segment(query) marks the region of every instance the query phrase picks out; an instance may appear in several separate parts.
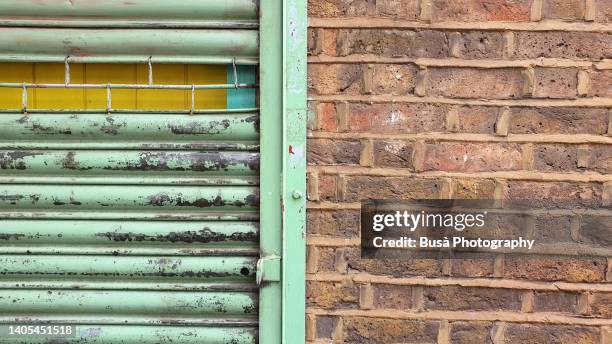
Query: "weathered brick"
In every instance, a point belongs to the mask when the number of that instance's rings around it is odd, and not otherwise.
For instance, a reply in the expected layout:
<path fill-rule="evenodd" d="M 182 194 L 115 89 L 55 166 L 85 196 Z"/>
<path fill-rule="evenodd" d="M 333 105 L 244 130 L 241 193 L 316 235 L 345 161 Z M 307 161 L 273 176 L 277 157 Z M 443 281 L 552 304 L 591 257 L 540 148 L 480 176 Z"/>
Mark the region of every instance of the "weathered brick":
<path fill-rule="evenodd" d="M 536 87 L 533 96 L 539 98 L 574 98 L 577 96 L 578 70 L 574 68 L 535 68 L 535 73 Z"/>
<path fill-rule="evenodd" d="M 469 59 L 495 59 L 503 57 L 503 36 L 501 32 L 479 31 L 468 31 L 461 33 L 460 45 L 458 51 L 459 57 Z"/>
<path fill-rule="evenodd" d="M 563 243 L 573 242 L 571 226 L 572 218 L 566 215 L 543 215 L 537 217 L 535 220 L 534 237 L 537 242 L 544 243 Z"/>
<path fill-rule="evenodd" d="M 612 293 L 596 292 L 591 295 L 591 303 L 590 305 L 593 315 L 606 318 L 612 318 Z"/>
<path fill-rule="evenodd" d="M 585 0 L 543 0 L 542 13 L 542 18 L 547 19 L 579 20 L 584 18 L 585 6 Z"/>
<path fill-rule="evenodd" d="M 338 194 L 337 175 L 328 175 L 322 174 L 324 175 L 319 175 L 318 179 L 319 193 L 319 199 L 322 201 L 329 201 L 333 202 L 338 201 Z"/>
<path fill-rule="evenodd" d="M 336 282 L 307 281 L 307 290 L 306 301 L 308 306 L 327 308 L 356 308 L 358 304 L 359 294 L 358 286 L 349 281 Z"/>
<path fill-rule="evenodd" d="M 446 34 L 444 32 L 427 30 L 419 31 L 388 29 L 383 30 L 361 29 L 351 29 L 349 30 L 342 30 L 338 37 L 338 51 L 340 55 L 365 54 L 373 54 L 382 57 L 420 57 L 443 58 L 449 56 L 449 48 Z"/>
<path fill-rule="evenodd" d="M 514 56 L 518 58 L 536 58 L 540 57 L 555 58 L 576 58 L 598 60 L 612 57 L 612 35 L 607 33 L 577 32 L 564 32 L 558 31 L 536 32 L 520 31 L 522 32 L 515 32 L 515 43 Z"/>
<path fill-rule="evenodd" d="M 407 310 L 411 308 L 412 304 L 412 287 L 404 285 L 380 284 L 373 284 L 374 304 L 375 308 L 384 309 L 392 309 Z"/>
<path fill-rule="evenodd" d="M 453 344 L 492 344 L 491 333 L 493 324 L 490 322 L 479 321 L 479 322 L 451 322 L 450 342 Z"/>
<path fill-rule="evenodd" d="M 354 16 L 364 16 L 368 14 L 369 9 L 374 8 L 375 0 L 308 0 L 308 15 L 314 17 L 322 17 L 327 18 L 331 17 Z"/>
<path fill-rule="evenodd" d="M 346 176 L 346 202 L 356 202 L 366 199 L 418 199 L 437 198 L 441 185 L 439 181 L 435 179 L 429 179 L 409 177 L 388 177 L 366 176 Z"/>
<path fill-rule="evenodd" d="M 375 64 L 372 69 L 373 76 L 372 79 L 372 94 L 408 95 L 413 93 L 416 83 L 416 79 L 418 68 L 411 64 L 404 65 L 400 64 Z"/>
<path fill-rule="evenodd" d="M 532 0 L 498 0 L 494 1 L 486 0 L 455 0 L 451 1 L 445 0 L 433 0 L 433 6 L 432 11 L 434 21 L 457 21 L 474 22 L 497 21 L 528 21 L 530 18 L 530 11 Z"/>
<path fill-rule="evenodd" d="M 432 321 L 385 319 L 354 317 L 346 317 L 343 322 L 344 334 L 344 339 L 346 343 L 374 344 L 405 343 L 435 343 L 439 326 L 438 322 Z"/>
<path fill-rule="evenodd" d="M 393 140 L 395 141 L 374 141 L 374 165 L 381 167 L 411 168 L 413 168 L 412 162 L 413 146 L 411 143 L 403 141 Z"/>
<path fill-rule="evenodd" d="M 332 339 L 332 335 L 338 323 L 339 319 L 338 317 L 328 316 L 316 316 L 316 339 Z"/>
<path fill-rule="evenodd" d="M 601 173 L 606 174 L 612 173 L 612 145 L 599 144 L 601 145 L 590 145 L 588 149 L 589 151 L 589 158 L 588 169 Z"/>
<path fill-rule="evenodd" d="M 594 71 L 590 73 L 590 90 L 588 94 L 589 96 L 606 97 L 612 97 L 612 70 L 601 70 L 599 71 Z"/>
<path fill-rule="evenodd" d="M 316 257 L 308 257 L 308 260 L 314 259 L 316 260 L 317 272 L 332 272 L 336 271 L 335 264 L 336 251 L 335 248 L 325 247 L 317 247 L 316 251 L 317 255 Z"/>
<path fill-rule="evenodd" d="M 568 256 L 512 256 L 506 258 L 505 262 L 504 273 L 505 278 L 553 281 L 584 282 L 600 282 L 604 280 L 606 267 L 607 262 L 605 258 Z"/>
<path fill-rule="evenodd" d="M 310 139 L 308 142 L 308 163 L 315 165 L 358 165 L 362 147 L 361 142 L 356 140 L 324 139 Z"/>
<path fill-rule="evenodd" d="M 308 70 L 308 85 L 309 91 L 313 94 L 319 94 L 323 95 L 344 93 L 342 94 L 357 94 L 362 93 L 363 66 L 355 64 L 310 64 Z"/>
<path fill-rule="evenodd" d="M 536 108 L 527 107 L 523 108 L 511 108 L 511 115 L 510 132 L 514 134 L 590 134 L 601 135 L 606 133 L 608 117 L 608 109 L 586 108 Z"/>
<path fill-rule="evenodd" d="M 477 258 L 473 259 L 454 259 L 452 262 L 451 272 L 452 276 L 459 277 L 469 277 L 473 278 L 480 277 L 492 277 L 494 270 L 494 264 L 492 259 L 488 258 Z"/>
<path fill-rule="evenodd" d="M 472 172 L 483 171 L 518 170 L 522 168 L 522 154 L 519 145 L 513 144 L 459 143 L 431 143 L 426 145 L 425 158 L 423 170 L 449 171 Z"/>
<path fill-rule="evenodd" d="M 567 292 L 551 292 L 537 291 L 534 293 L 533 306 L 533 312 L 558 312 L 575 313 L 580 294 Z"/>
<path fill-rule="evenodd" d="M 434 68 L 428 68 L 427 73 L 425 91 L 427 95 L 436 96 L 441 96 L 453 98 L 476 98 L 499 99 L 522 98 L 523 79 L 520 68 L 494 68 L 488 69 L 445 67 L 436 67 Z"/>
<path fill-rule="evenodd" d="M 389 103 L 379 104 L 369 104 L 358 103 L 351 104 L 348 125 L 350 131 L 359 132 L 365 132 L 387 134 L 408 134 L 412 133 L 444 131 L 444 118 L 446 110 L 446 106 L 442 105 L 424 104 L 393 104 Z"/>
<path fill-rule="evenodd" d="M 514 344 L 518 343 L 525 344 L 548 344 L 557 343 L 561 344 L 569 343 L 592 344 L 599 344 L 600 333 L 598 327 L 590 327 L 575 325 L 523 324 L 508 324 L 505 331 L 505 337 L 503 343 L 508 344 Z"/>
<path fill-rule="evenodd" d="M 591 246 L 608 248 L 612 247 L 612 217 L 608 216 L 584 215 L 580 219 L 580 242 Z"/>
<path fill-rule="evenodd" d="M 393 259 L 389 260 L 383 259 L 361 259 L 359 249 L 348 249 L 344 252 L 349 272 L 363 272 L 375 275 L 386 275 L 396 277 L 418 276 L 429 277 L 438 277 L 443 275 L 442 268 L 442 261 L 437 259 L 415 259 L 405 260 Z"/>
<path fill-rule="evenodd" d="M 574 145 L 553 145 L 538 145 L 534 147 L 533 152 L 535 169 L 542 171 L 562 171 L 566 172 L 570 171 L 585 170 L 578 167 L 578 146 Z"/>
<path fill-rule="evenodd" d="M 599 208 L 602 204 L 602 185 L 598 183 L 580 183 L 560 182 L 548 183 L 544 182 L 508 181 L 505 186 L 504 194 L 504 198 L 508 200 L 516 201 L 525 205 L 544 208 L 561 207 L 565 207 L 574 208 L 578 206 Z"/>
<path fill-rule="evenodd" d="M 612 21 L 612 3 L 608 0 L 594 0 L 595 4 L 596 4 L 595 19 L 596 22 L 607 23 L 611 23 Z"/>
<path fill-rule="evenodd" d="M 479 179 L 458 179 L 454 181 L 453 198 L 460 199 L 493 199 L 495 190 L 495 180 Z"/>
<path fill-rule="evenodd" d="M 316 107 L 316 114 L 317 122 L 315 126 L 314 130 L 319 130 L 323 131 L 336 132 L 338 129 L 338 120 L 336 110 L 336 105 L 333 103 L 319 103 Z"/>
<path fill-rule="evenodd" d="M 521 306 L 521 290 L 511 289 L 483 288 L 470 288 L 455 286 L 443 286 L 439 287 L 428 287 L 424 289 L 425 308 L 435 310 L 447 310 L 451 311 L 466 310 L 520 310 Z"/>
<path fill-rule="evenodd" d="M 461 106 L 457 108 L 459 123 L 457 132 L 464 133 L 474 133 L 493 134 L 495 131 L 495 124 L 498 116 L 503 109 L 499 107 L 483 106 Z"/>
<path fill-rule="evenodd" d="M 359 236 L 360 212 L 356 210 L 329 210 L 311 209 L 307 212 L 308 226 L 307 225 L 308 231 L 312 234 L 332 236 L 338 236 L 347 238 Z"/>
<path fill-rule="evenodd" d="M 418 19 L 420 12 L 420 0 L 376 0 L 376 15 L 383 17 L 387 17 L 410 20 L 414 20 Z"/>

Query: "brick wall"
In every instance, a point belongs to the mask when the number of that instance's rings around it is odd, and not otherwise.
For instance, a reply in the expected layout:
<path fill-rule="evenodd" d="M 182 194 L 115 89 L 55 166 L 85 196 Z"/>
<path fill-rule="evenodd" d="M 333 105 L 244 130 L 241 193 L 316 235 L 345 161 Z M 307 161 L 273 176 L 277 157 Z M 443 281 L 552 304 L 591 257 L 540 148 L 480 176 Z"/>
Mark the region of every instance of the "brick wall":
<path fill-rule="evenodd" d="M 612 202 L 612 0 L 309 0 L 309 169 L 307 339 L 310 343 L 493 343 L 551 343 L 612 344 L 612 258 L 594 254 L 529 258 L 499 256 L 493 259 L 441 261 L 421 260 L 383 262 L 359 259 L 359 200 L 366 198 L 530 198 L 536 201 L 557 202 L 568 201 L 587 209 L 583 212 L 565 212 L 532 222 L 532 230 L 557 236 L 586 237 L 590 216 L 608 216 L 612 224 L 612 212 L 592 209 Z M 609 236 L 602 242 L 611 246 Z"/>

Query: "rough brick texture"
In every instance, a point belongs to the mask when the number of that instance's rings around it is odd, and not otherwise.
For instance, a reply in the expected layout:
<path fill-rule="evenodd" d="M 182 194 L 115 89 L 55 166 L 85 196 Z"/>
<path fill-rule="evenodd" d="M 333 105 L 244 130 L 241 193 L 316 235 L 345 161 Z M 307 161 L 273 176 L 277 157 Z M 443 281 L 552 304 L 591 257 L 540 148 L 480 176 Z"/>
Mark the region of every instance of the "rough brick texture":
<path fill-rule="evenodd" d="M 612 294 L 608 291 L 612 278 L 612 214 L 612 0 L 309 0 L 308 75 L 310 121 L 308 137 L 308 299 L 310 344 L 343 343 L 535 344 L 542 343 L 608 344 L 611 340 Z M 451 260 L 414 259 L 396 260 L 360 259 L 360 201 L 367 199 L 411 199 L 415 198 L 503 199 L 542 209 L 530 216 L 518 216 L 509 221 L 494 217 L 487 230 L 527 236 L 544 243 L 562 243 L 534 255 L 510 254 Z"/>

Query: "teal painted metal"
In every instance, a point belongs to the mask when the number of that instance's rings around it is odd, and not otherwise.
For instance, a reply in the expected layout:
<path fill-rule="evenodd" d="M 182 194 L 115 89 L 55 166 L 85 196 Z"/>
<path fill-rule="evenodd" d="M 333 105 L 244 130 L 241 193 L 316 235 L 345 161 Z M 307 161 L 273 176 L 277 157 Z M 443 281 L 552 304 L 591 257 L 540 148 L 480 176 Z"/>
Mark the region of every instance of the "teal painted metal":
<path fill-rule="evenodd" d="M 90 344 L 176 344 L 180 339 L 180 344 L 252 344 L 256 342 L 257 332 L 249 328 L 238 328 L 234 327 L 214 328 L 187 326 L 154 326 L 134 326 L 93 325 L 89 326 L 76 326 L 77 336 L 69 343 Z M 31 344 L 48 344 L 50 340 L 46 339 L 33 338 L 26 343 Z M 23 338 L 16 338 L 8 338 L 2 343 L 11 344 L 23 344 Z M 104 333 L 104 337 L 99 336 Z"/>
<path fill-rule="evenodd" d="M 34 28 L 8 27 L 0 28 L 0 61 L 64 62 L 67 56 L 80 58 L 79 62 L 128 62 L 147 61 L 150 57 L 154 63 L 231 63 L 235 60 L 239 64 L 249 64 L 256 61 L 258 50 L 258 32 L 254 30 L 202 30 L 180 29 L 112 29 L 100 30 L 92 29 Z"/>
<path fill-rule="evenodd" d="M 227 96 L 227 108 L 231 109 L 252 108 L 256 107 L 256 88 L 242 88 L 240 89 L 228 89 Z M 227 68 L 227 82 L 230 83 L 256 84 L 257 69 L 253 66 L 235 66 L 236 70 L 234 73 L 234 66 L 230 64 Z M 235 79 L 235 75 L 237 75 L 237 79 Z"/>
<path fill-rule="evenodd" d="M 212 27 L 223 26 L 252 27 L 257 25 L 257 2 L 253 0 L 218 0 L 212 1 L 190 0 L 182 0 L 178 2 L 163 0 L 133 0 L 129 1 L 113 0 L 80 1 L 68 2 L 64 0 L 46 0 L 42 5 L 41 1 L 31 0 L 3 0 L 0 4 L 0 25 L 36 26 L 117 27 Z"/>
<path fill-rule="evenodd" d="M 305 339 L 305 209 L 306 125 L 306 1 L 292 0 L 279 1 L 265 0 L 261 2 L 260 82 L 261 92 L 260 107 L 262 115 L 261 124 L 261 208 L 260 213 L 262 225 L 261 242 L 263 259 L 272 261 L 281 256 L 281 281 L 263 279 L 260 295 L 260 343 L 303 343 Z M 280 306 L 276 301 L 280 295 Z"/>
<path fill-rule="evenodd" d="M 282 276 L 283 292 L 283 326 L 282 333 L 283 343 L 303 343 L 305 339 L 305 305 L 306 227 L 306 135 L 307 112 L 306 95 L 307 76 L 306 45 L 307 21 L 307 0 L 285 0 L 283 16 L 283 113 L 283 164 L 283 189 L 282 193 L 284 208 Z"/>
<path fill-rule="evenodd" d="M 284 148 L 282 144 L 283 114 L 283 105 L 280 100 L 283 94 L 282 70 L 282 1 L 274 0 L 260 0 L 260 69 L 259 73 L 260 93 L 260 111 L 262 115 L 260 120 L 261 134 L 261 155 L 260 188 L 261 193 L 260 216 L 261 230 L 260 235 L 261 259 L 276 259 L 282 256 L 283 209 L 281 189 L 282 165 Z M 262 280 L 260 286 L 260 316 L 259 343 L 272 344 L 282 344 L 282 310 L 285 306 L 282 301 L 282 285 L 280 281 L 270 281 Z"/>

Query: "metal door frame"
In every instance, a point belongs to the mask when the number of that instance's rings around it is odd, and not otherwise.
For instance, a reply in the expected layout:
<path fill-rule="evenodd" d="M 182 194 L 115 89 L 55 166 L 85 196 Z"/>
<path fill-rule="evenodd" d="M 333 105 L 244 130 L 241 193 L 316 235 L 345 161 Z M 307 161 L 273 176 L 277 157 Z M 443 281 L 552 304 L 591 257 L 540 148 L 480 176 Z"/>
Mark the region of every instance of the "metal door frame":
<path fill-rule="evenodd" d="M 260 128 L 261 132 L 260 209 L 260 241 L 261 254 L 258 279 L 260 283 L 260 344 L 297 344 L 305 342 L 305 286 L 306 190 L 306 121 L 307 116 L 306 95 L 306 50 L 307 6 L 305 0 L 260 0 Z"/>

